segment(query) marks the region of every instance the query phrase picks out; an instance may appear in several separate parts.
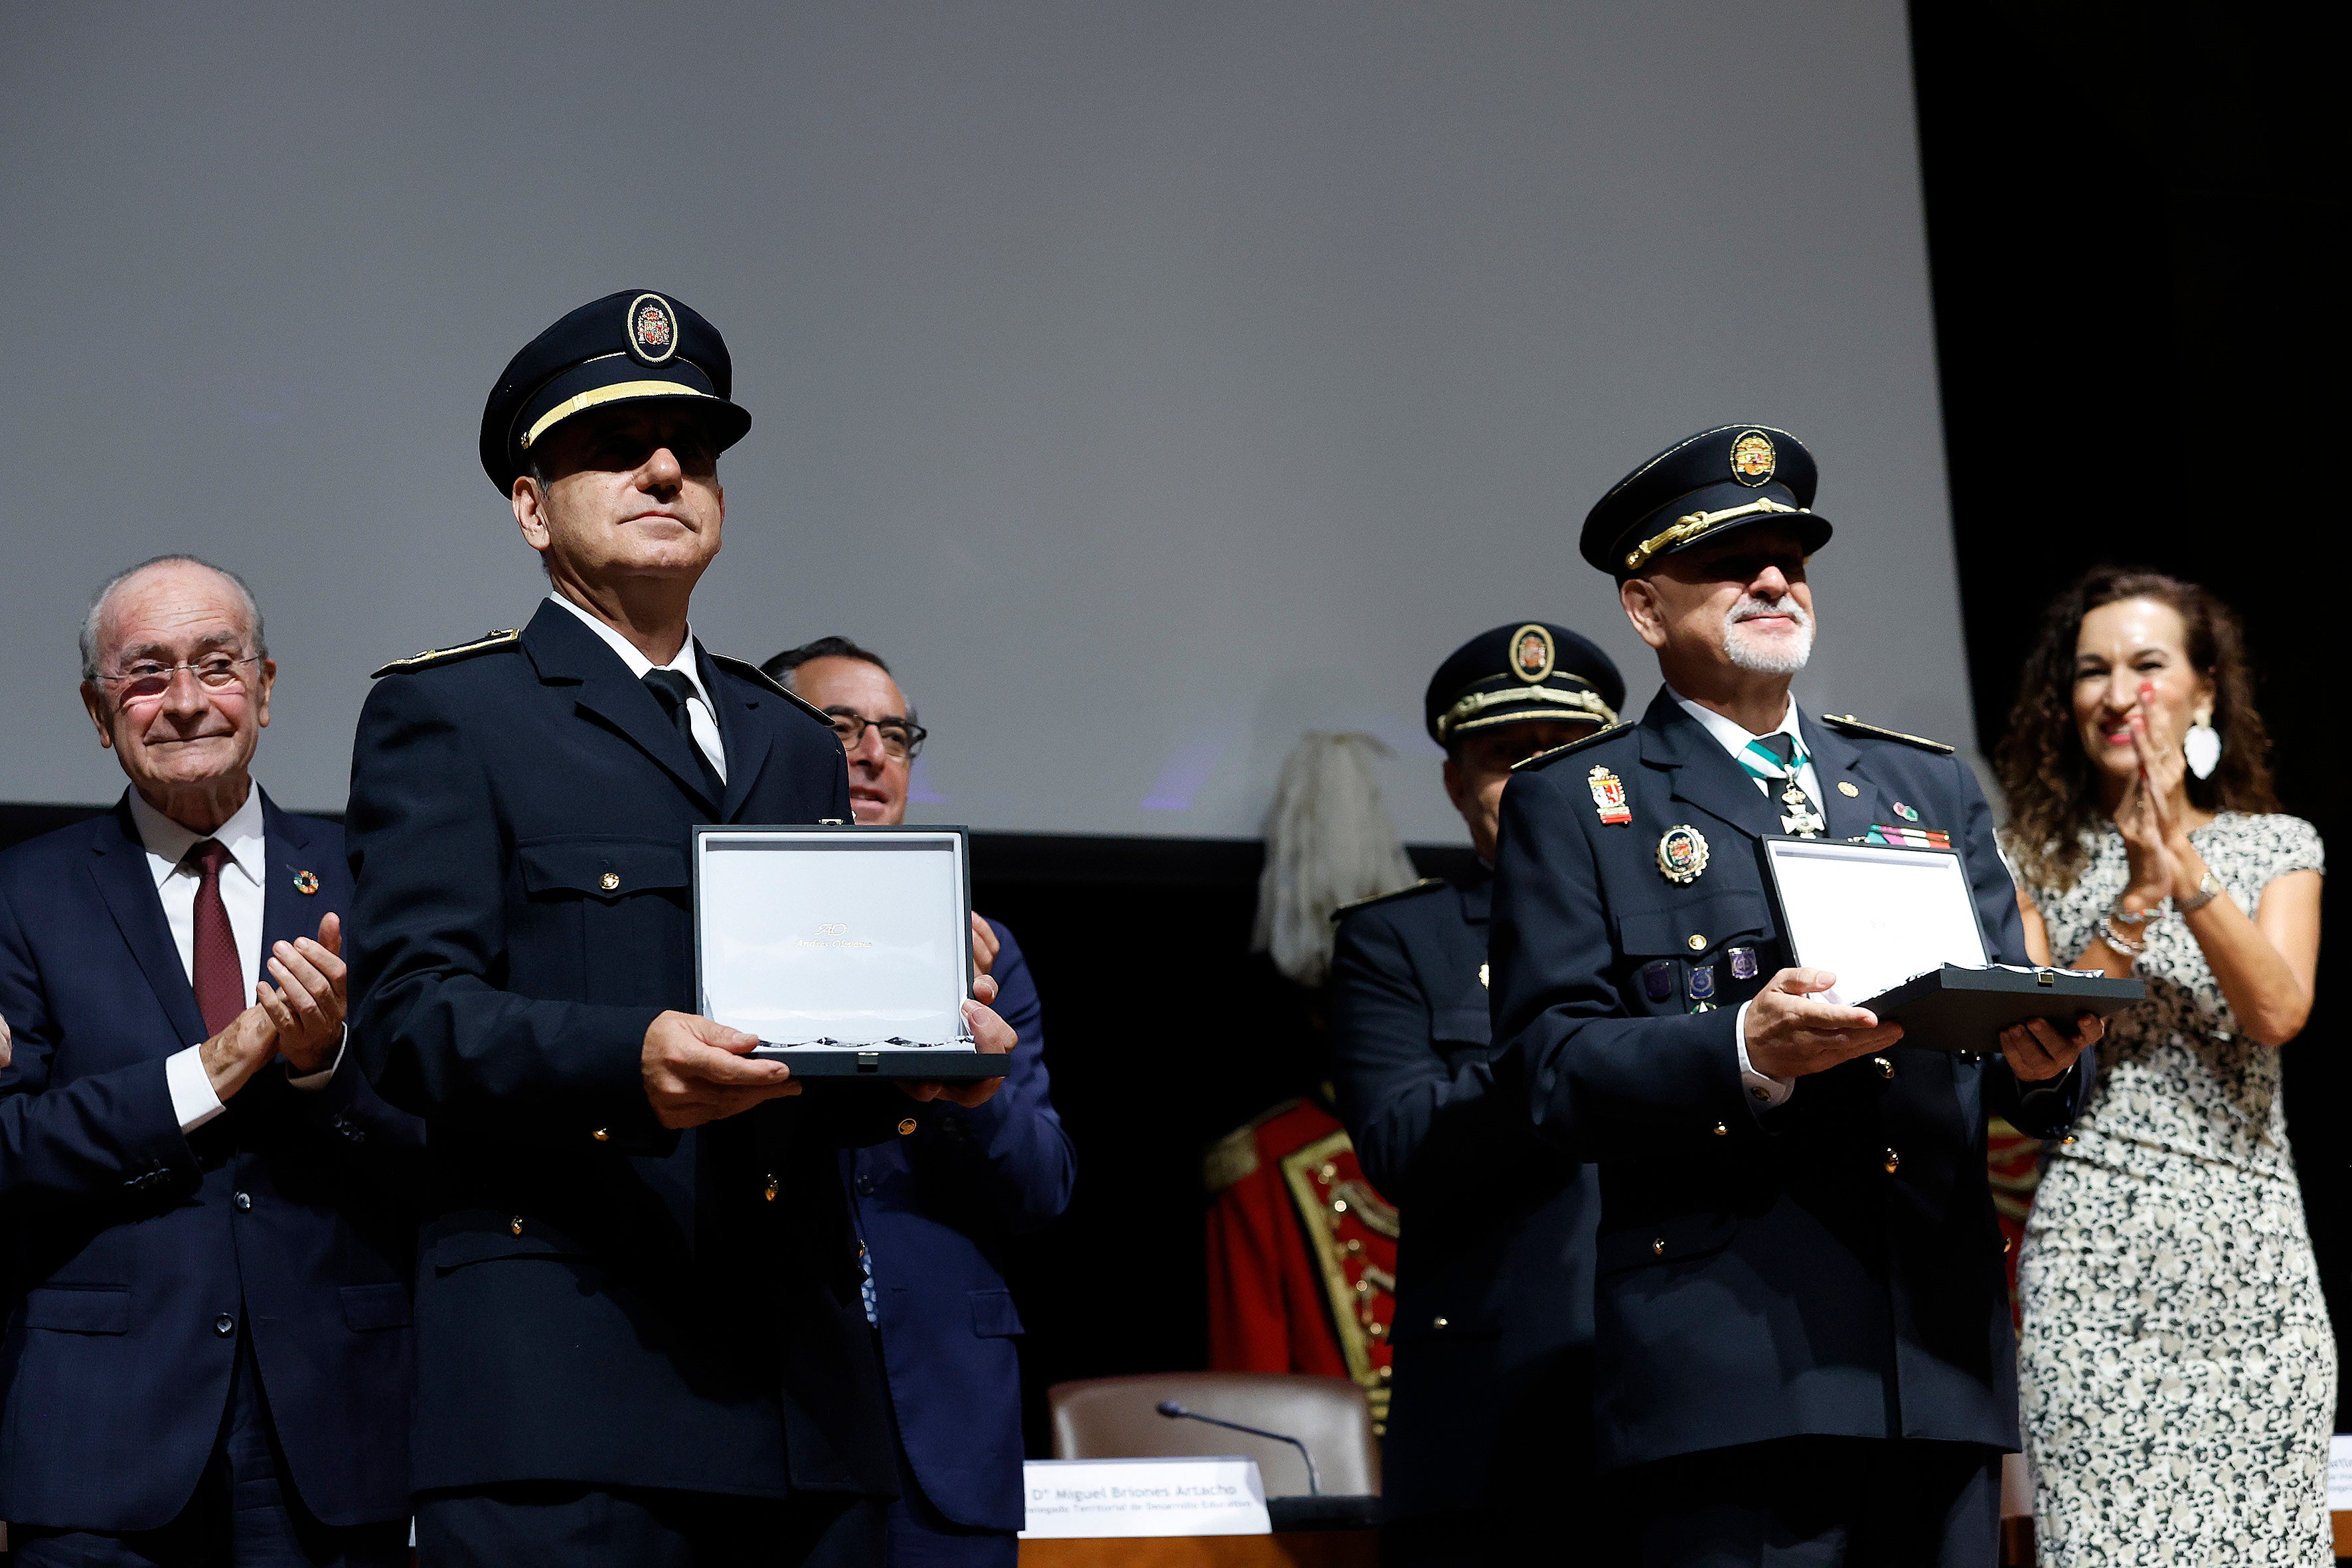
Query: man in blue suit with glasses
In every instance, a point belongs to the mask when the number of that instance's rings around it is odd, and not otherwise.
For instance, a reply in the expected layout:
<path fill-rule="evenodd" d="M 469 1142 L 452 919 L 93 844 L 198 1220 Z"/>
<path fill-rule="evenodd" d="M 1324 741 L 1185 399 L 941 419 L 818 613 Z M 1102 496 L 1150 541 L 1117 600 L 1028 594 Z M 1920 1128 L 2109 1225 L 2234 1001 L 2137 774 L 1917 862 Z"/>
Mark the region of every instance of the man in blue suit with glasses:
<path fill-rule="evenodd" d="M 1021 1384 L 1014 1342 L 1024 1330 L 1003 1272 L 1005 1242 L 1045 1226 L 1066 1208 L 1075 1181 L 1074 1149 L 1051 1100 L 1037 990 L 1021 948 L 1003 923 L 973 916 L 974 965 L 1000 986 L 995 1006 L 1020 1037 L 1002 1093 L 982 1107 L 934 1102 L 901 1116 L 896 1140 L 841 1152 L 866 1279 L 865 1310 L 880 1351 L 897 1441 L 899 1497 L 888 1512 L 889 1568 L 1013 1568 L 1023 1521 Z M 829 637 L 772 657 L 762 668 L 828 716 L 844 745 L 856 821 L 891 825 L 905 821 L 912 764 L 927 734 L 882 657 L 843 637 Z"/>

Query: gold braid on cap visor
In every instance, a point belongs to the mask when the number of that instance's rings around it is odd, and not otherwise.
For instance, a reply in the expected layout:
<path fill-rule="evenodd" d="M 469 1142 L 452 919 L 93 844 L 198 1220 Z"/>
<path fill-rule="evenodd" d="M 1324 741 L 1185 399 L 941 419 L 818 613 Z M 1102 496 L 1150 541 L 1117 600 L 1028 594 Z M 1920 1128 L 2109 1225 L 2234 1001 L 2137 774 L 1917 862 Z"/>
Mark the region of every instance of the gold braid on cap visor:
<path fill-rule="evenodd" d="M 1436 726 L 1441 741 L 1459 729 L 1483 727 L 1484 723 L 1549 717 L 1538 713 L 1516 713 L 1487 721 L 1476 721 L 1475 716 L 1487 709 L 1505 703 L 1528 702 L 1549 703 L 1577 710 L 1581 715 L 1598 720 L 1604 728 L 1617 724 L 1619 716 L 1594 691 L 1540 686 L 1522 686 L 1472 693 L 1458 700 L 1439 719 Z"/>
<path fill-rule="evenodd" d="M 519 447 L 526 451 L 554 425 L 580 412 L 612 402 L 628 399 L 660 397 L 682 397 L 716 400 L 715 395 L 675 381 L 638 380 L 608 384 L 589 390 L 563 401 L 541 416 L 519 439 Z"/>
<path fill-rule="evenodd" d="M 1680 517 L 1673 526 L 1642 542 L 1627 554 L 1624 564 L 1629 572 L 1639 570 L 1661 551 L 1685 544 L 1721 524 L 1741 519 L 1766 514 L 1810 514 L 1810 509 L 1794 507 L 1765 498 L 1738 507 L 1713 512 L 1696 512 Z"/>

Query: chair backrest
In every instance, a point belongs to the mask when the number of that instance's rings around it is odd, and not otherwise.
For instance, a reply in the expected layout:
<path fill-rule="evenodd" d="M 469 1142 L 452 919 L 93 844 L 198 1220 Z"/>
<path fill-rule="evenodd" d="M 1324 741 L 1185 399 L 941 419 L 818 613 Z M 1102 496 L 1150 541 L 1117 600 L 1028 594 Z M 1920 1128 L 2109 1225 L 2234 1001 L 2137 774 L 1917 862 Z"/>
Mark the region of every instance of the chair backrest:
<path fill-rule="evenodd" d="M 1053 1385 L 1046 1392 L 1056 1458 L 1086 1458 L 1242 1455 L 1256 1459 L 1268 1496 L 1296 1496 L 1308 1493 L 1307 1472 L 1295 1447 L 1192 1420 L 1163 1417 L 1155 1406 L 1170 1399 L 1199 1413 L 1297 1436 L 1310 1450 L 1324 1494 L 1370 1495 L 1380 1491 L 1379 1453 L 1368 1405 L 1360 1389 L 1348 1378 L 1256 1373 L 1170 1373 L 1076 1381 Z"/>

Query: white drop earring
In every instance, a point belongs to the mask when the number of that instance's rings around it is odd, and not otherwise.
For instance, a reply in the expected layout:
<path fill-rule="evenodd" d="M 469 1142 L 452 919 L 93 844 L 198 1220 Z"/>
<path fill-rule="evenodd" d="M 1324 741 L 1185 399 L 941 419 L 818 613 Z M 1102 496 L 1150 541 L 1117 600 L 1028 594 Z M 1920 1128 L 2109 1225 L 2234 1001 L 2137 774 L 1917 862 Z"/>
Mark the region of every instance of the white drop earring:
<path fill-rule="evenodd" d="M 2200 708 L 2195 713 L 2192 726 L 2184 736 L 2182 747 L 2188 768 L 2200 780 L 2210 778 L 2217 768 L 2222 748 L 2221 737 L 2211 724 L 2211 709 Z"/>

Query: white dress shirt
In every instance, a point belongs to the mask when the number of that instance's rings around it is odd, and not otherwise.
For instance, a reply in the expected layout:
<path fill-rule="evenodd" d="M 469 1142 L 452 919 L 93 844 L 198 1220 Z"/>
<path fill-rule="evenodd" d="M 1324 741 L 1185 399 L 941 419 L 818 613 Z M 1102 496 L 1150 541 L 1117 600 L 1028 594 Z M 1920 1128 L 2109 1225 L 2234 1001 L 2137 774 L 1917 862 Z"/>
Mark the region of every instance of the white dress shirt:
<path fill-rule="evenodd" d="M 1783 1104 L 1792 1094 L 1796 1080 L 1768 1076 L 1752 1068 L 1745 1043 L 1745 1018 L 1749 1004 L 1743 1004 L 1735 1017 L 1735 1039 L 1742 1080 L 1753 1098 L 1768 1109 Z M 1749 742 L 1760 738 L 1732 720 L 1685 698 L 1668 687 L 1668 694 L 1727 752 L 1737 764 Z M 1764 734 L 1786 732 L 1796 739 L 1807 756 L 1796 780 L 1817 805 L 1824 798 L 1809 748 L 1804 748 L 1796 706 L 1790 698 L 1780 722 Z M 1773 781 L 1748 775 L 1767 800 L 1775 799 Z"/>
<path fill-rule="evenodd" d="M 693 687 L 687 706 L 690 729 L 696 743 L 724 784 L 728 776 L 723 747 L 713 704 L 700 679 L 695 654 L 695 640 L 689 626 L 678 654 L 667 665 L 656 666 L 617 631 L 557 592 L 551 592 L 548 598 L 581 619 L 621 658 L 635 678 L 640 679 L 657 668 L 684 675 Z"/>
<path fill-rule="evenodd" d="M 207 837 L 219 841 L 232 857 L 220 874 L 218 888 L 230 923 L 239 973 L 246 977 L 245 1004 L 250 1005 L 260 973 L 268 858 L 260 790 L 249 785 L 245 802 L 215 832 L 201 835 L 159 812 L 134 789 L 128 794 L 129 805 L 184 972 L 194 984 L 194 901 L 203 878 L 199 868 L 184 863 L 190 848 Z M 175 1115 L 184 1133 L 213 1119 L 225 1110 L 200 1058 L 201 1041 L 165 1058 L 166 1079 Z M 295 1087 L 315 1090 L 327 1085 L 341 1058 L 340 1046 L 335 1063 L 320 1072 L 290 1079 Z"/>

